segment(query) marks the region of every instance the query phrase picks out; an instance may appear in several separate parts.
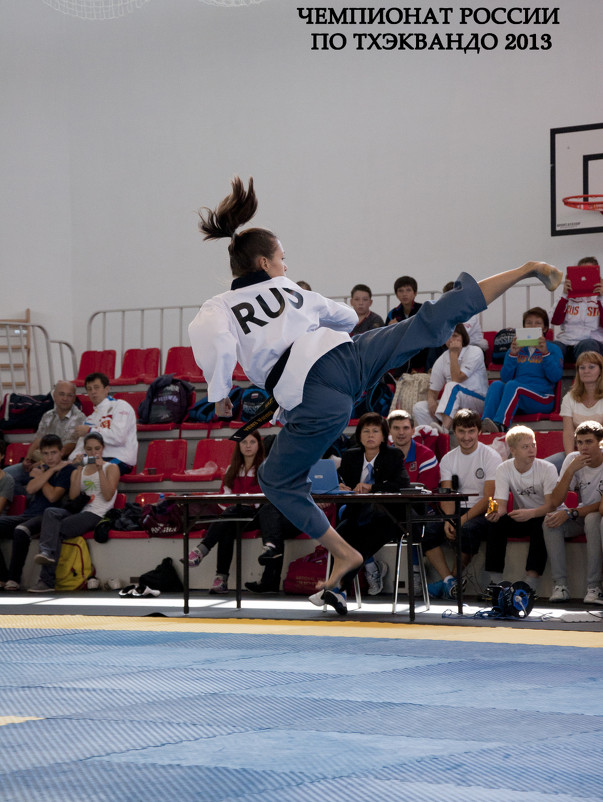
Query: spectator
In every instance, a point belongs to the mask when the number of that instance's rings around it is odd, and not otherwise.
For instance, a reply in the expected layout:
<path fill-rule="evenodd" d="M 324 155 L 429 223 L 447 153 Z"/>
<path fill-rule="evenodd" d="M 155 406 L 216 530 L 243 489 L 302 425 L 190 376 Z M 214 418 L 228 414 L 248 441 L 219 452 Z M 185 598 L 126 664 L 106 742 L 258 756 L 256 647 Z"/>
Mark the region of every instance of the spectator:
<path fill-rule="evenodd" d="M 61 438 L 63 445 L 62 457 L 66 459 L 74 449 L 78 438 L 75 432 L 76 427 L 85 421 L 85 414 L 75 405 L 76 393 L 76 388 L 73 383 L 66 381 L 58 381 L 53 390 L 53 398 L 55 405 L 53 409 L 46 412 L 41 419 L 34 440 L 28 449 L 27 456 L 31 457 L 34 451 L 38 450 L 41 438 L 47 434 L 55 434 Z"/>
<path fill-rule="evenodd" d="M 486 518 L 489 501 L 494 492 L 496 470 L 502 461 L 500 455 L 493 449 L 479 441 L 481 423 L 478 412 L 463 408 L 454 415 L 452 426 L 458 445 L 444 456 L 440 462 L 441 488 L 455 489 L 470 496 L 462 505 L 462 514 L 460 520 L 460 531 L 463 568 L 467 566 L 479 549 L 480 542 L 488 538 L 492 525 Z M 430 561 L 442 579 L 429 585 L 430 596 L 452 598 L 456 595 L 456 568 L 450 571 L 443 553 L 440 548 L 441 554 L 429 554 Z M 446 539 L 452 543 L 456 541 L 457 533 L 452 523 L 447 521 L 442 524 Z M 454 514 L 455 502 L 442 501 L 440 505 L 446 515 Z"/>
<path fill-rule="evenodd" d="M 344 452 L 339 470 L 340 488 L 355 493 L 384 492 L 396 492 L 410 484 L 404 465 L 404 457 L 400 450 L 389 446 L 387 442 L 389 433 L 387 421 L 377 413 L 371 412 L 363 414 L 358 422 L 355 433 L 356 440 L 361 446 Z M 338 533 L 363 556 L 370 595 L 377 595 L 383 589 L 383 580 L 387 571 L 387 563 L 375 561 L 373 556 L 383 545 L 396 537 L 398 532 L 397 526 L 386 513 L 369 504 L 364 505 L 348 504 L 343 512 L 341 521 L 337 528 Z M 346 585 L 352 582 L 358 568 L 346 574 L 340 586 L 313 594 L 309 600 L 318 607 L 327 604 L 333 607 L 339 615 L 347 615 Z"/>
<path fill-rule="evenodd" d="M 601 296 L 603 292 L 603 285 L 600 281 L 594 288 L 595 294 L 584 297 L 568 297 L 571 290 L 571 280 L 566 276 L 562 296 L 558 302 L 552 317 L 552 325 L 559 325 L 561 329 L 555 343 L 561 350 L 564 362 L 574 363 L 581 353 L 588 351 L 603 353 L 603 338 Z M 596 257 L 586 257 L 579 260 L 578 265 L 599 265 Z"/>
<path fill-rule="evenodd" d="M 26 491 L 31 497 L 28 501 L 24 513 L 14 516 L 0 515 L 0 539 L 14 538 L 15 532 L 17 528 L 24 533 L 29 549 L 29 541 L 39 534 L 44 511 L 49 507 L 55 506 L 59 503 L 70 486 L 70 475 L 74 466 L 61 458 L 62 442 L 58 436 L 50 434 L 41 438 L 40 449 L 44 462 L 35 464 L 31 469 Z M 14 540 L 10 564 L 8 571 L 0 551 L 0 580 L 5 582 L 4 589 L 10 591 L 19 591 L 22 570 L 27 554 L 23 555 L 20 550 L 23 536 L 19 535 Z"/>
<path fill-rule="evenodd" d="M 299 287 L 307 291 L 311 291 L 311 287 L 308 282 L 304 281 L 305 280 L 301 280 L 297 282 L 296 282 Z"/>
<path fill-rule="evenodd" d="M 434 452 L 426 446 L 414 440 L 415 426 L 414 419 L 404 410 L 394 410 L 387 417 L 393 445 L 402 451 L 405 457 L 405 468 L 411 482 L 420 482 L 433 493 L 438 488 L 440 480 L 440 469 Z M 437 562 L 443 555 L 440 546 L 444 539 L 442 527 L 434 521 L 413 527 L 413 542 L 421 544 L 423 553 L 430 562 Z M 420 596 L 422 591 L 417 550 L 413 548 L 413 579 L 415 595 Z M 430 506 L 426 511 L 427 517 L 435 513 Z M 447 570 L 445 576 L 449 576 Z"/>
<path fill-rule="evenodd" d="M 132 406 L 122 399 L 115 399 L 110 395 L 109 380 L 104 373 L 91 373 L 85 379 L 86 392 L 94 407 L 93 412 L 87 416 L 85 422 L 74 429 L 79 439 L 74 450 L 75 455 L 84 454 L 84 436 L 94 431 L 100 432 L 103 438 L 106 450 L 105 461 L 117 464 L 121 475 L 129 473 L 136 464 L 138 449 L 136 415 Z"/>
<path fill-rule="evenodd" d="M 593 420 L 603 424 L 603 356 L 597 352 L 591 351 L 583 351 L 576 360 L 576 375 L 572 386 L 569 392 L 565 394 L 562 400 L 560 413 L 563 421 L 563 439 L 564 451 L 547 457 L 548 461 L 552 462 L 559 472 L 565 456 L 575 450 L 574 433 L 577 426 L 587 420 Z"/>
<path fill-rule="evenodd" d="M 11 477 L 14 483 L 14 495 L 27 495 L 26 487 L 29 482 L 31 470 L 34 464 L 42 462 L 42 456 L 38 449 L 31 457 L 26 456 L 21 462 L 8 466 L 4 469 L 5 473 Z"/>
<path fill-rule="evenodd" d="M 2 469 L 0 469 L 0 516 L 7 510 L 13 500 L 14 492 L 14 479 Z"/>
<path fill-rule="evenodd" d="M 546 564 L 547 555 L 542 528 L 545 516 L 554 509 L 552 494 L 558 479 L 557 472 L 551 463 L 536 457 L 537 449 L 534 433 L 530 428 L 518 425 L 513 427 L 507 432 L 505 440 L 512 457 L 499 465 L 496 472 L 494 497 L 498 506 L 498 510 L 487 514 L 488 520 L 494 525 L 487 540 L 485 570 L 490 573 L 490 581 L 497 584 L 502 582 L 508 536 L 529 538 L 529 549 L 527 558 L 525 582 L 535 591 Z M 509 493 L 513 499 L 513 510 L 508 512 Z"/>
<path fill-rule="evenodd" d="M 488 348 L 488 342 L 483 335 L 479 314 L 476 314 L 463 324 L 469 336 L 469 344 L 477 346 L 485 353 Z M 427 370 L 430 370 L 439 356 L 445 352 L 446 345 L 435 348 L 429 348 L 426 363 Z M 454 289 L 454 281 L 450 281 L 442 288 L 442 293 L 448 292 Z"/>
<path fill-rule="evenodd" d="M 504 360 L 501 372 L 501 380 L 493 382 L 488 389 L 484 406 L 482 427 L 485 432 L 507 431 L 516 413 L 530 414 L 552 412 L 554 405 L 556 384 L 561 378 L 563 370 L 563 359 L 560 349 L 553 343 L 547 341 L 545 335 L 549 327 L 548 315 L 542 308 L 534 307 L 523 314 L 523 327 L 528 328 L 540 328 L 542 332 L 535 346 L 519 346 L 514 338 Z"/>
<path fill-rule="evenodd" d="M 74 469 L 70 476 L 69 499 L 75 501 L 82 493 L 90 499 L 80 512 L 73 514 L 66 508 L 50 507 L 44 511 L 41 522 L 39 552 L 33 560 L 42 567 L 39 580 L 27 591 L 37 593 L 46 593 L 54 591 L 56 566 L 60 554 L 62 541 L 79 536 L 94 529 L 106 512 L 114 506 L 120 474 L 118 466 L 103 460 L 104 442 L 102 436 L 97 432 L 92 432 L 84 438 L 85 456 L 78 455 L 72 462 Z M 14 535 L 14 552 L 21 554 L 24 565 L 30 541 L 28 534 L 20 527 L 16 527 Z"/>
<path fill-rule="evenodd" d="M 552 501 L 555 506 L 564 505 L 559 509 L 546 515 L 543 527 L 544 538 L 551 564 L 553 591 L 548 601 L 561 602 L 570 599 L 567 580 L 565 540 L 584 532 L 587 541 L 586 550 L 587 592 L 584 598 L 585 603 L 603 604 L 603 595 L 601 588 L 602 557 L 601 524 L 603 476 L 603 453 L 600 446 L 603 436 L 603 426 L 595 421 L 585 421 L 577 426 L 575 433 L 577 452 L 570 453 L 563 462 L 560 478 L 552 494 Z M 578 492 L 579 504 L 574 510 L 563 504 L 569 490 Z"/>
<path fill-rule="evenodd" d="M 469 344 L 469 337 L 463 324 L 456 325 L 454 332 L 446 342 L 446 350 L 435 362 L 431 374 L 427 400 L 417 402 L 412 409 L 417 424 L 434 426 L 439 430 L 449 434 L 453 416 L 459 408 L 473 409 L 481 415 L 488 387 L 488 379 L 482 350 L 478 347 Z"/>
<path fill-rule="evenodd" d="M 198 566 L 214 546 L 218 544 L 217 565 L 216 576 L 209 591 L 210 595 L 228 593 L 228 579 L 232 560 L 237 529 L 237 524 L 227 517 L 240 515 L 242 509 L 248 511 L 253 507 L 238 505 L 223 508 L 222 516 L 225 520 L 210 524 L 201 543 L 189 552 L 188 559 L 189 566 Z M 257 469 L 264 459 L 264 446 L 261 436 L 256 431 L 237 443 L 232 456 L 230 464 L 224 476 L 220 492 L 225 494 L 234 493 L 261 493 L 257 478 Z M 257 523 L 253 521 L 246 525 L 245 529 L 257 528 Z"/>
<path fill-rule="evenodd" d="M 372 292 L 369 286 L 365 284 L 356 284 L 351 291 L 350 304 L 358 316 L 358 322 L 350 333 L 350 337 L 373 329 L 385 326 L 383 319 L 378 315 L 371 311 L 372 299 Z"/>
<path fill-rule="evenodd" d="M 397 278 L 394 284 L 394 292 L 401 303 L 386 315 L 386 325 L 405 320 L 415 315 L 423 305 L 415 301 L 418 289 L 417 281 L 413 277 L 407 276 Z M 427 356 L 427 348 L 410 358 L 404 365 L 390 371 L 396 378 L 403 373 L 424 370 Z"/>

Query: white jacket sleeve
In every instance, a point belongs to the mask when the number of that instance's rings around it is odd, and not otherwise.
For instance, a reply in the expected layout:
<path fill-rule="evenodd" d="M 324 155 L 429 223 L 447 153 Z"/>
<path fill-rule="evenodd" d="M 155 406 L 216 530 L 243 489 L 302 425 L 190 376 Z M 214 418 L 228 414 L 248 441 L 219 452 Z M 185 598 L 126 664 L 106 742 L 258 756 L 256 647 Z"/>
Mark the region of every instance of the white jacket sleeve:
<path fill-rule="evenodd" d="M 231 328 L 229 319 L 224 308 L 212 299 L 205 302 L 187 329 L 196 362 L 202 370 L 208 383 L 208 401 L 217 402 L 228 396 L 232 386 L 232 375 L 237 363 L 237 340 Z"/>
<path fill-rule="evenodd" d="M 122 400 L 117 400 L 112 402 L 110 410 L 110 415 L 104 415 L 99 422 L 93 425 L 92 429 L 99 432 L 102 436 L 107 450 L 113 446 L 124 446 L 132 436 L 132 432 L 136 433 L 136 414 L 132 406 L 128 403 Z"/>
<path fill-rule="evenodd" d="M 319 313 L 320 317 L 320 325 L 338 331 L 350 332 L 358 323 L 358 315 L 351 307 L 345 304 L 334 301 L 319 295 L 324 303 Z"/>

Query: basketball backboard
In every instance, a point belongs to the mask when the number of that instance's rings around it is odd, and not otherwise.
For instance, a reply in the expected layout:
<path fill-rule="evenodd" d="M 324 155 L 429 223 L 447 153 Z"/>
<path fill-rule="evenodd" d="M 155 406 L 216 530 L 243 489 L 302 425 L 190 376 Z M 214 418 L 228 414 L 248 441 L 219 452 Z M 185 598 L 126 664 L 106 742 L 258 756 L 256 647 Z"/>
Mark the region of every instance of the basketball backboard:
<path fill-rule="evenodd" d="M 598 211 L 586 211 L 564 206 L 563 197 L 593 194 L 603 194 L 603 123 L 595 124 L 551 129 L 551 235 L 555 236 L 603 232 L 603 216 Z"/>

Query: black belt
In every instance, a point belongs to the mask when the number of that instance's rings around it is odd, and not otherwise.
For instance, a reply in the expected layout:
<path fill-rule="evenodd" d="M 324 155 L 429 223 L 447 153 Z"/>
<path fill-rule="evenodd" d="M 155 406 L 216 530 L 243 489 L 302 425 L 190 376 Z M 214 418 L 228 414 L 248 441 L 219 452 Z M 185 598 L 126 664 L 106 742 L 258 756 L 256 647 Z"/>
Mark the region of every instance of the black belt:
<path fill-rule="evenodd" d="M 237 430 L 229 439 L 239 442 L 272 419 L 274 413 L 278 408 L 278 403 L 272 394 L 276 385 L 281 377 L 291 352 L 291 346 L 288 347 L 279 358 L 267 376 L 265 383 L 265 388 L 270 394 L 269 398 L 264 402 L 254 417 Z"/>

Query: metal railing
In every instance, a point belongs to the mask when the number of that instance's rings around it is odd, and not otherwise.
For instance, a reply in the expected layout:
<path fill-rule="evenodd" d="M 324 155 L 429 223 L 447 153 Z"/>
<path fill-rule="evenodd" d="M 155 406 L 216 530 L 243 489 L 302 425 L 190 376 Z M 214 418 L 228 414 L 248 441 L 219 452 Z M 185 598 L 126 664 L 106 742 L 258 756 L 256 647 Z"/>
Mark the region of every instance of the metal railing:
<path fill-rule="evenodd" d="M 44 394 L 50 391 L 55 383 L 56 377 L 70 379 L 75 377 L 77 369 L 76 355 L 71 345 L 65 341 L 51 340 L 46 329 L 40 324 L 9 321 L 0 321 L 0 397 L 9 392 L 29 394 Z M 60 375 L 56 369 L 60 364 Z"/>
<path fill-rule="evenodd" d="M 87 350 L 115 349 L 120 363 L 127 348 L 139 348 L 158 347 L 163 357 L 171 346 L 188 345 L 188 326 L 199 309 L 199 304 L 194 305 L 100 310 L 92 314 L 87 323 Z"/>

